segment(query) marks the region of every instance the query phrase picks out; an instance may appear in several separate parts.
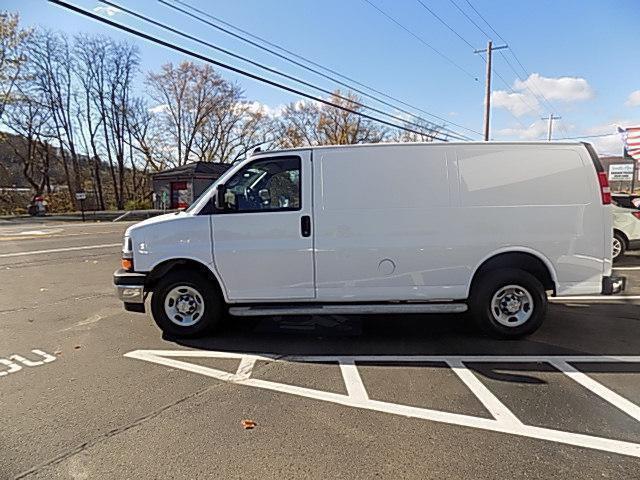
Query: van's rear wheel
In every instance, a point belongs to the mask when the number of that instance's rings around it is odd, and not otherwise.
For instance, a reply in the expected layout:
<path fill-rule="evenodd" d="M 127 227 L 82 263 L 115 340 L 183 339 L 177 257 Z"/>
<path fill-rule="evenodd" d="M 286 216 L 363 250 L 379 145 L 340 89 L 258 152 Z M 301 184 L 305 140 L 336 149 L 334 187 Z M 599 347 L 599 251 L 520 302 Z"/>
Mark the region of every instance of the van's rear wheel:
<path fill-rule="evenodd" d="M 154 320 L 162 331 L 168 335 L 176 337 L 193 337 L 201 335 L 216 328 L 222 322 L 223 310 L 222 302 L 212 284 L 203 276 L 196 272 L 178 271 L 170 273 L 159 281 L 153 292 L 151 300 L 151 309 Z"/>
<path fill-rule="evenodd" d="M 502 269 L 487 272 L 478 279 L 471 294 L 470 303 L 471 312 L 477 325 L 486 332 L 494 336 L 502 338 L 518 338 L 532 333 L 540 327 L 544 319 L 547 307 L 547 297 L 543 286 L 537 278 L 525 271 L 517 269 Z"/>

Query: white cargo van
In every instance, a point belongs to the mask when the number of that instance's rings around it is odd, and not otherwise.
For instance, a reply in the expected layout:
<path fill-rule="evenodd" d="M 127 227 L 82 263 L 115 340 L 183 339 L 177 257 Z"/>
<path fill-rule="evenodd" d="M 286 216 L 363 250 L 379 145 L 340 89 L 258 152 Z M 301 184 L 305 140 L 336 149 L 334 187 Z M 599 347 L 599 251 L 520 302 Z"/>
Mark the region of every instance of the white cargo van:
<path fill-rule="evenodd" d="M 461 313 L 469 310 L 479 325 L 492 334 L 509 338 L 529 334 L 541 326 L 547 306 L 547 291 L 552 295 L 611 294 L 624 289 L 624 278 L 612 278 L 612 219 L 609 187 L 597 156 L 588 143 L 467 143 L 389 144 L 319 147 L 257 153 L 229 170 L 186 211 L 149 219 L 127 229 L 124 240 L 123 267 L 113 276 L 118 295 L 127 310 L 145 312 L 145 297 L 151 292 L 150 306 L 154 319 L 165 333 L 176 336 L 196 336 L 217 326 L 226 313 L 237 316 L 307 314 Z"/>

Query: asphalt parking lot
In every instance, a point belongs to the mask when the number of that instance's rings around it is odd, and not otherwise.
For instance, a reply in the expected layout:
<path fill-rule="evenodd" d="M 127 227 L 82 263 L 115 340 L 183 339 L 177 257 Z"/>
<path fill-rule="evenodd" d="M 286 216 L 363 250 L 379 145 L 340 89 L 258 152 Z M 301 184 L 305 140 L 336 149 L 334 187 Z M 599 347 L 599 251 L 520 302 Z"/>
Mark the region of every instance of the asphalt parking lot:
<path fill-rule="evenodd" d="M 58 479 L 129 478 L 409 478 L 432 479 L 487 478 L 640 478 L 640 254 L 628 255 L 617 267 L 629 279 L 625 296 L 614 299 L 568 299 L 552 303 L 544 328 L 524 341 L 497 341 L 470 331 L 461 317 L 434 316 L 265 318 L 232 322 L 218 336 L 186 342 L 164 339 L 149 316 L 125 312 L 112 293 L 111 276 L 119 261 L 121 236 L 128 223 L 0 223 L 0 478 Z M 257 423 L 248 431 L 240 423 L 247 418 Z"/>

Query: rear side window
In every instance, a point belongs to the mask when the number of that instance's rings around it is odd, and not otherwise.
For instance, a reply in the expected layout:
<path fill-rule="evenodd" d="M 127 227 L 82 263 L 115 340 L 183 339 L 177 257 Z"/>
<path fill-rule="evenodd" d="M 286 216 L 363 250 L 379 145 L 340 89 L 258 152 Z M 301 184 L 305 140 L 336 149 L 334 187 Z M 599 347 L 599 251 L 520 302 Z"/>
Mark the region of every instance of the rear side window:
<path fill-rule="evenodd" d="M 458 155 L 461 200 L 464 206 L 547 205 L 585 204 L 592 202 L 592 192 L 588 189 L 593 180 L 586 175 L 585 168 L 578 153 L 569 149 L 528 148 L 514 149 L 484 148 L 460 149 Z"/>

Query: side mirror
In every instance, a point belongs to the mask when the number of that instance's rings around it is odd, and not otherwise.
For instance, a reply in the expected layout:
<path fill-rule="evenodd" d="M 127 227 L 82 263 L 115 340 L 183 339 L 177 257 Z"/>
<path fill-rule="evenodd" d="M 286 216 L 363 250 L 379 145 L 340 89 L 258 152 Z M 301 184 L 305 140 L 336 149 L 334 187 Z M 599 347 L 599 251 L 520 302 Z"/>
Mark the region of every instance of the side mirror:
<path fill-rule="evenodd" d="M 226 195 L 226 186 L 223 184 L 221 184 L 217 186 L 215 201 L 217 210 L 225 210 L 226 208 L 226 203 L 225 199 Z"/>

